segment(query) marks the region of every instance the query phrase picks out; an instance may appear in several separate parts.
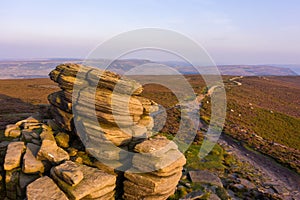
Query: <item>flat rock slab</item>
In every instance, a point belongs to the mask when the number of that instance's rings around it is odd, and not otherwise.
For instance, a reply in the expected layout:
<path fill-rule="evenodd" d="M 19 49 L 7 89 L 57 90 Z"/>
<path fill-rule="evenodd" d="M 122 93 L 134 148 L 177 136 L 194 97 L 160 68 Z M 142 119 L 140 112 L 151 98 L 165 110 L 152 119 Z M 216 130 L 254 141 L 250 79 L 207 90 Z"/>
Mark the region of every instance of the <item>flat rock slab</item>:
<path fill-rule="evenodd" d="M 223 187 L 223 185 L 219 177 L 213 173 L 209 171 L 205 170 L 201 170 L 197 171 L 191 171 L 190 170 L 189 175 L 193 183 L 201 183 L 213 185 L 221 187 Z"/>
<path fill-rule="evenodd" d="M 183 173 L 179 172 L 171 176 L 167 177 L 162 177 L 156 176 L 149 174 L 134 173 L 130 173 L 126 172 L 124 175 L 129 181 L 137 185 L 147 188 L 147 191 L 150 192 L 157 192 L 162 190 L 165 188 L 170 188 L 170 186 L 174 187 L 175 188 L 182 174 Z"/>
<path fill-rule="evenodd" d="M 66 161 L 66 162 L 58 166 L 54 167 L 54 171 L 56 175 L 67 183 L 72 186 L 76 186 L 83 178 L 83 173 L 80 169 L 80 168 L 79 164 L 71 161 Z"/>
<path fill-rule="evenodd" d="M 173 182 L 172 184 L 167 185 L 163 185 L 159 187 L 158 187 L 157 191 L 154 191 L 149 188 L 139 185 L 129 181 L 124 181 L 124 191 L 129 194 L 136 195 L 144 197 L 144 196 L 153 195 L 163 195 L 168 194 L 176 189 L 177 182 Z"/>
<path fill-rule="evenodd" d="M 132 162 L 132 166 L 142 172 L 151 172 L 156 171 L 167 172 L 168 169 L 173 167 L 176 168 L 184 165 L 181 163 L 185 163 L 185 159 L 181 152 L 177 150 L 171 150 L 167 152 L 166 152 L 158 157 L 141 153 L 137 154 L 134 155 Z M 166 170 L 162 169 L 166 168 Z"/>
<path fill-rule="evenodd" d="M 67 196 L 64 194 L 54 182 L 52 179 L 47 176 L 43 176 L 45 177 L 42 177 L 29 184 L 27 188 L 27 199 L 30 200 L 51 200 L 55 199 L 60 200 L 68 200 Z"/>
<path fill-rule="evenodd" d="M 5 154 L 4 169 L 7 171 L 11 170 L 20 166 L 21 158 L 21 157 L 24 152 L 26 148 L 26 147 L 24 144 L 24 142 L 12 142 L 8 145 L 6 155 Z"/>
<path fill-rule="evenodd" d="M 44 166 L 42 162 L 36 158 L 38 152 L 40 148 L 41 147 L 32 143 L 28 143 L 27 146 L 26 152 L 23 158 L 23 162 L 22 171 L 25 173 L 31 174 L 36 173 L 43 173 L 44 171 Z"/>
<path fill-rule="evenodd" d="M 178 149 L 177 145 L 173 142 L 169 140 L 165 137 L 161 136 L 157 136 L 150 140 L 147 140 L 135 146 L 134 150 L 137 152 L 142 153 L 150 153 L 155 156 L 160 157 L 158 156 L 163 156 L 163 154 L 173 149 L 173 150 L 177 150 Z"/>
<path fill-rule="evenodd" d="M 55 166 L 51 170 L 51 175 L 52 177 L 62 190 L 67 194 L 69 198 L 73 200 L 77 200 L 82 199 L 82 198 L 94 193 L 94 192 L 98 191 L 97 195 L 101 195 L 99 192 L 102 188 L 103 190 L 103 194 L 104 196 L 107 192 L 105 188 L 108 186 L 111 186 L 115 184 L 116 180 L 116 176 L 106 173 L 95 168 L 92 168 L 84 165 L 80 165 L 79 169 L 83 172 L 84 177 L 80 183 L 74 187 L 65 182 L 57 176 L 54 170 Z"/>

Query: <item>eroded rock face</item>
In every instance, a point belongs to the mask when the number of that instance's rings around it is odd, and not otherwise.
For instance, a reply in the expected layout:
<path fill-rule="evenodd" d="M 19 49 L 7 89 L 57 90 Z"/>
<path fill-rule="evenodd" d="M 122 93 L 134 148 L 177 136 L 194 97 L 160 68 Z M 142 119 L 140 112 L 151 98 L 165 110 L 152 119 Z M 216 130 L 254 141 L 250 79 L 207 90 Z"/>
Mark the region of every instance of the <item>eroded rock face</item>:
<path fill-rule="evenodd" d="M 4 169 L 8 171 L 16 168 L 20 166 L 21 158 L 21 157 L 24 152 L 26 148 L 26 147 L 24 144 L 24 142 L 12 142 L 8 145 L 7 150 L 5 157 L 4 165 Z"/>
<path fill-rule="evenodd" d="M 45 176 L 38 179 L 31 183 L 27 186 L 27 194 L 26 192 L 27 198 L 29 200 L 39 200 L 43 199 L 47 200 L 48 198 L 49 200 L 51 199 L 68 200 L 67 196 L 64 194 L 54 182 L 52 179 L 47 176 Z"/>

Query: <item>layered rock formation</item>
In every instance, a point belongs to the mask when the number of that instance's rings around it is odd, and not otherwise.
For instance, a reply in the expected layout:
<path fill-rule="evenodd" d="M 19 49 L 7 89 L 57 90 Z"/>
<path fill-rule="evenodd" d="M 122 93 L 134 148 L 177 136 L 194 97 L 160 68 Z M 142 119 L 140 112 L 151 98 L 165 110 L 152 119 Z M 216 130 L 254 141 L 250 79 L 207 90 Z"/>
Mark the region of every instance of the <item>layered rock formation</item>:
<path fill-rule="evenodd" d="M 173 194 L 181 175 L 182 168 L 185 163 L 185 159 L 178 149 L 176 144 L 161 136 L 153 136 L 152 129 L 154 125 L 154 121 L 150 114 L 158 109 L 158 105 L 154 102 L 139 95 L 143 89 L 141 85 L 133 80 L 122 77 L 112 72 L 95 69 L 75 64 L 62 64 L 50 73 L 51 79 L 58 83 L 62 90 L 49 95 L 50 109 L 53 119 L 40 121 L 32 117 L 7 126 L 4 134 L 8 141 L 0 142 L 0 175 L 0 198 L 19 199 L 37 200 L 42 199 L 129 199 L 166 199 Z"/>
<path fill-rule="evenodd" d="M 141 85 L 135 81 L 127 78 L 123 78 L 115 73 L 87 67 L 80 65 L 72 64 L 58 65 L 50 74 L 51 79 L 59 84 L 59 87 L 63 90 L 49 95 L 49 101 L 52 106 L 51 110 L 55 120 L 67 131 L 75 131 L 74 122 L 85 127 L 85 131 L 92 134 L 87 134 L 86 140 L 98 141 L 105 143 L 109 141 L 118 146 L 127 146 L 131 143 L 135 142 L 135 138 L 148 137 L 153 126 L 153 119 L 149 116 L 150 112 L 156 111 L 158 108 L 154 102 L 145 98 L 138 96 L 143 90 Z M 74 119 L 73 111 L 76 111 L 76 119 Z M 76 91 L 72 90 L 76 82 Z M 93 120 L 96 116 L 97 121 Z M 97 134 L 92 133 L 97 132 Z"/>
<path fill-rule="evenodd" d="M 51 79 L 58 83 L 62 90 L 49 96 L 49 101 L 53 107 L 52 112 L 55 120 L 67 131 L 74 132 L 81 137 L 88 153 L 95 156 L 99 160 L 98 167 L 108 170 L 105 165 L 109 164 L 109 168 L 118 168 L 125 165 L 128 165 L 128 170 L 125 174 L 126 181 L 121 180 L 124 192 L 123 199 L 149 199 L 153 198 L 164 199 L 174 193 L 177 184 L 181 176 L 181 172 L 182 168 L 185 163 L 185 158 L 179 151 L 176 144 L 162 137 L 156 137 L 153 139 L 147 139 L 153 135 L 151 131 L 154 125 L 154 121 L 150 114 L 158 110 L 158 105 L 154 102 L 141 96 L 140 95 L 143 89 L 141 85 L 133 80 L 122 77 L 112 72 L 95 69 L 80 65 L 71 64 L 59 65 L 50 74 Z M 126 151 L 131 151 L 131 156 L 123 155 L 122 149 Z M 80 131 L 76 129 L 78 125 L 85 128 Z M 109 144 L 110 142 L 114 145 L 121 148 L 115 148 Z M 159 151 L 153 151 L 153 149 L 159 150 L 163 149 Z M 93 118 L 97 118 L 96 122 Z"/>

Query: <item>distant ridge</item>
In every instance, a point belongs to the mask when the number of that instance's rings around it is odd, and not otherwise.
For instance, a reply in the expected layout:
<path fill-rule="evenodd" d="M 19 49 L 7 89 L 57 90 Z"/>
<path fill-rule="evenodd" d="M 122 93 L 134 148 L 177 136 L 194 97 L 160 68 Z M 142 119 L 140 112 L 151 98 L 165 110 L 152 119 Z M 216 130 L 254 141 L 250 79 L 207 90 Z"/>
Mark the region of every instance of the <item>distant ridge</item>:
<path fill-rule="evenodd" d="M 32 59 L 27 61 L 23 60 L 4 60 L 0 61 L 0 79 L 18 79 L 43 78 L 47 78 L 50 71 L 54 69 L 58 64 L 71 62 L 74 63 L 83 63 L 84 61 L 80 59 L 70 58 L 51 58 L 49 59 Z M 262 65 L 219 65 L 218 68 L 222 75 L 245 76 L 295 76 L 300 75 L 295 72 L 287 67 L 280 66 Z M 127 71 L 137 66 L 144 64 L 148 64 L 155 63 L 164 64 L 171 67 L 175 69 L 179 72 L 183 74 L 198 74 L 199 72 L 187 62 L 175 61 L 154 61 L 138 59 L 128 59 L 124 60 L 118 60 L 113 63 L 109 68 L 109 70 L 122 74 Z M 96 60 L 89 60 L 89 63 L 94 66 L 105 66 L 108 60 L 102 59 Z M 200 67 L 204 71 L 210 68 L 208 67 Z"/>

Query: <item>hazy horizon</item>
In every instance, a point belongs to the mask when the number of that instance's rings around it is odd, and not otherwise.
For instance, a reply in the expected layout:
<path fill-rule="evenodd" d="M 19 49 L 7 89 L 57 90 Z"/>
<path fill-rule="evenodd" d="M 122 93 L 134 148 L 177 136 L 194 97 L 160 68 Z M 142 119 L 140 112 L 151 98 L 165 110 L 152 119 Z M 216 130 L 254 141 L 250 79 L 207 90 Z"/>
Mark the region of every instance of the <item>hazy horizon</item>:
<path fill-rule="evenodd" d="M 242 1 L 230 0 L 225 2 L 220 0 L 192 0 L 183 2 L 150 0 L 121 2 L 115 1 L 89 1 L 85 2 L 77 1 L 37 1 L 33 0 L 21 1 L 2 1 L 0 11 L 0 24 L 2 28 L 0 42 L 0 58 L 5 59 L 58 58 L 83 58 L 99 44 L 117 34 L 139 28 L 152 27 L 173 30 L 189 37 L 204 47 L 212 58 L 218 64 L 264 64 L 268 63 L 283 64 L 300 64 L 300 30 L 299 23 L 300 15 L 299 11 L 300 2 L 295 0 L 281 1 L 273 1 L 269 0 L 263 1 Z"/>

